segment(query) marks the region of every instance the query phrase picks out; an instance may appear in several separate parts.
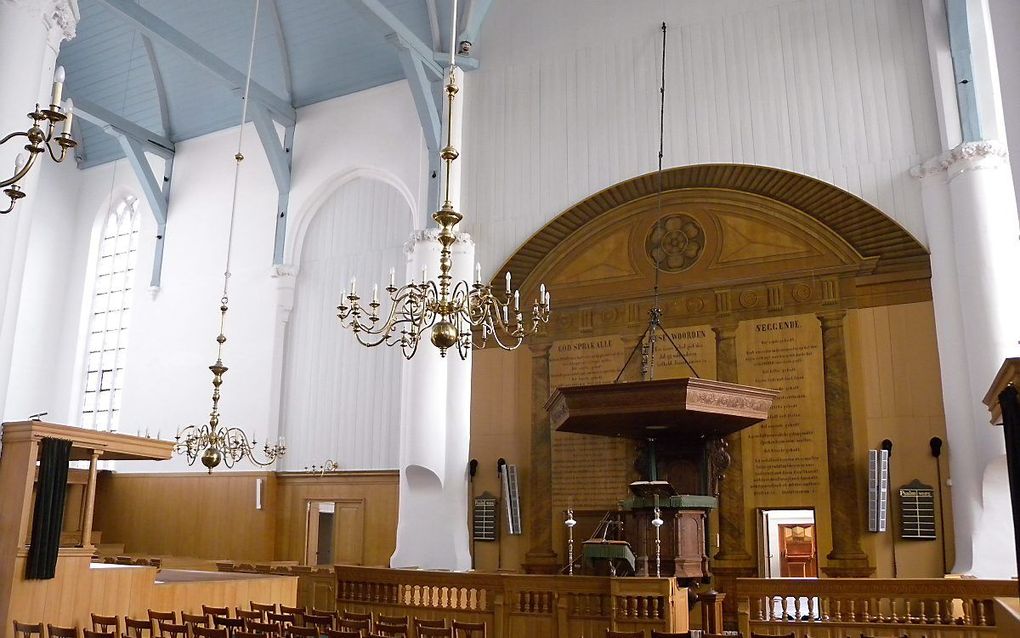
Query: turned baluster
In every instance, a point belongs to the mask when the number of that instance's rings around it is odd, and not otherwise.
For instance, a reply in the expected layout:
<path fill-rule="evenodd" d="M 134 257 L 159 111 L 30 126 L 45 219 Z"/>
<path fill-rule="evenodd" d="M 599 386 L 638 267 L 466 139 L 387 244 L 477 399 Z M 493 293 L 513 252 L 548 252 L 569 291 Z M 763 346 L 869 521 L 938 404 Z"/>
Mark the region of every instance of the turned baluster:
<path fill-rule="evenodd" d="M 974 600 L 975 604 L 977 613 L 977 626 L 983 626 L 987 625 L 987 620 L 985 612 L 985 600 Z"/>
<path fill-rule="evenodd" d="M 837 623 L 842 621 L 842 601 L 839 599 L 835 599 L 835 608 L 834 619 Z"/>
<path fill-rule="evenodd" d="M 972 608 L 971 610 L 972 600 L 962 599 L 963 620 L 963 624 L 968 625 L 972 625 L 973 623 Z"/>

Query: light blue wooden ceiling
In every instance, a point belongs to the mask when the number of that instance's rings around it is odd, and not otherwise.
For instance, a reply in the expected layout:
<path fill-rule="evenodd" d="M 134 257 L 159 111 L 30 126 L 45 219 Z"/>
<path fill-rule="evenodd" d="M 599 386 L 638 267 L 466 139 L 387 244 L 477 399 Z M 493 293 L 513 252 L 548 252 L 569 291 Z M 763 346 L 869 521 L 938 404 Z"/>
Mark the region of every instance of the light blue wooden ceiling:
<path fill-rule="evenodd" d="M 237 94 L 189 57 L 155 38 L 147 45 L 144 36 L 130 22 L 97 0 L 79 0 L 81 16 L 75 39 L 63 45 L 58 61 L 67 71 L 67 95 L 89 101 L 147 129 L 164 134 L 175 142 L 236 125 L 241 105 Z M 348 0 L 276 0 L 286 51 L 282 50 L 269 0 L 261 0 L 253 79 L 287 102 L 299 107 L 402 79 L 403 73 L 395 48 L 385 40 L 384 33 Z M 136 0 L 139 5 L 238 70 L 246 69 L 254 0 Z M 123 157 L 118 141 L 95 125 L 79 120 L 78 135 L 83 138 L 79 165 L 91 166 Z M 427 0 L 382 0 L 382 4 L 427 45 L 433 46 Z M 154 69 L 161 76 L 166 96 L 169 130 L 164 126 Z M 445 22 L 448 12 L 439 1 L 439 15 Z M 292 93 L 288 95 L 287 72 L 291 77 Z"/>

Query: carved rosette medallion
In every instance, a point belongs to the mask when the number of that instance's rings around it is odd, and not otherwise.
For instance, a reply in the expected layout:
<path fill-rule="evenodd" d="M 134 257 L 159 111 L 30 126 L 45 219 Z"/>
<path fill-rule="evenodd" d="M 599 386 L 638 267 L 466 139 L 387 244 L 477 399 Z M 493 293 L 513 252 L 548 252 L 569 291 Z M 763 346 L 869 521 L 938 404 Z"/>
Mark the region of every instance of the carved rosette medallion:
<path fill-rule="evenodd" d="M 705 243 L 705 233 L 701 225 L 691 217 L 684 214 L 674 214 L 661 219 L 650 229 L 645 242 L 646 251 L 652 262 L 657 264 L 664 272 L 680 272 L 688 269 L 701 257 Z"/>

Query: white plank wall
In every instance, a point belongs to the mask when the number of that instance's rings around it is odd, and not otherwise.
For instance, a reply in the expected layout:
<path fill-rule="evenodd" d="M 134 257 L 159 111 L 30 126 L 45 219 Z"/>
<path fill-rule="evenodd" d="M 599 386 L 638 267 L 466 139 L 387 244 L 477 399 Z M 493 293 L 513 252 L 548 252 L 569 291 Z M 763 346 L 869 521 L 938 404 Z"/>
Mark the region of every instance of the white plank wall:
<path fill-rule="evenodd" d="M 812 175 L 872 202 L 925 242 L 919 186 L 908 173 L 910 167 L 940 151 L 920 0 L 720 0 L 716 2 L 548 2 L 540 0 L 494 3 L 483 37 L 479 45 L 482 68 L 468 75 L 466 93 L 464 228 L 477 240 L 483 268 L 492 273 L 521 243 L 567 207 L 610 185 L 656 169 L 661 20 L 668 22 L 665 166 L 725 162 L 768 165 Z"/>
<path fill-rule="evenodd" d="M 385 346 L 369 349 L 357 343 L 352 333 L 339 327 L 335 309 L 340 289 L 348 289 L 351 276 L 358 278 L 358 293 L 368 301 L 374 281 L 385 287 L 390 266 L 397 269 L 398 281 L 403 278 L 405 258 L 402 248 L 412 229 L 412 214 L 405 200 L 395 188 L 375 179 L 359 178 L 341 185 L 312 218 L 305 238 L 295 292 L 295 302 L 288 328 L 284 374 L 282 432 L 287 438 L 288 452 L 282 463 L 281 470 L 297 470 L 332 458 L 344 469 L 386 469 L 397 468 L 402 357 L 399 352 Z"/>

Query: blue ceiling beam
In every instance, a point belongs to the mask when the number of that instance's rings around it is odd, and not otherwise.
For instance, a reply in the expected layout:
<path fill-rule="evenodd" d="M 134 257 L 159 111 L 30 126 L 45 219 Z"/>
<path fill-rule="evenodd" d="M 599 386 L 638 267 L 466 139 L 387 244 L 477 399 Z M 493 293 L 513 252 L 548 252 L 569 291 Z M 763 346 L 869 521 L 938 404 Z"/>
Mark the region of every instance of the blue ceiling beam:
<path fill-rule="evenodd" d="M 149 62 L 157 95 L 160 111 L 161 123 L 164 134 L 168 137 L 172 135 L 166 87 L 160 70 L 151 39 L 147 36 L 143 35 L 142 40 Z"/>
<path fill-rule="evenodd" d="M 956 83 L 957 98 L 963 138 L 964 142 L 982 140 L 983 136 L 976 89 L 967 1 L 963 0 L 947 0 L 946 4 L 951 53 Z"/>
<path fill-rule="evenodd" d="M 127 159 L 137 178 L 145 198 L 155 218 L 157 229 L 155 240 L 153 269 L 150 281 L 150 287 L 157 288 L 161 285 L 161 275 L 168 211 L 170 184 L 173 160 L 172 156 L 166 159 L 163 180 L 157 179 L 145 155 L 146 147 L 140 142 L 124 134 L 118 134 L 118 139 Z"/>
<path fill-rule="evenodd" d="M 260 105 L 253 103 L 251 111 L 252 119 L 275 179 L 278 190 L 278 203 L 276 211 L 276 230 L 273 261 L 275 265 L 283 264 L 286 241 L 287 223 L 291 185 L 291 165 L 294 130 L 294 125 L 286 126 L 282 143 L 278 133 L 275 124 L 269 111 Z"/>
<path fill-rule="evenodd" d="M 459 47 L 461 42 L 467 42 L 473 45 L 478 41 L 482 25 L 494 0 L 471 0 L 468 8 L 467 15 L 464 21 L 464 25 L 458 36 L 458 42 L 453 45 Z"/>
<path fill-rule="evenodd" d="M 233 90 L 241 91 L 245 85 L 245 74 L 212 53 L 152 13 L 146 10 L 131 0 L 96 0 L 101 4 L 126 21 L 142 33 L 171 47 L 188 57 L 225 83 Z M 250 84 L 250 94 L 253 100 L 261 103 L 273 112 L 276 119 L 288 126 L 293 124 L 297 118 L 292 104 L 253 80 Z M 377 2 L 377 0 L 361 0 L 365 2 Z"/>
<path fill-rule="evenodd" d="M 279 190 L 289 192 L 291 179 L 290 162 L 290 149 L 285 147 L 282 143 L 277 132 L 273 119 L 268 110 L 260 105 L 254 104 L 249 107 L 251 116 Z"/>
<path fill-rule="evenodd" d="M 145 146 L 148 151 L 165 158 L 171 157 L 175 151 L 175 144 L 165 135 L 156 133 L 138 125 L 106 109 L 77 96 L 72 96 L 74 100 L 74 109 L 76 116 L 101 128 L 108 133 L 118 137 L 126 136 Z"/>
<path fill-rule="evenodd" d="M 288 101 L 293 103 L 293 86 L 292 71 L 290 61 L 290 57 L 279 11 L 277 0 L 268 0 L 267 5 L 269 9 L 270 22 L 277 44 L 280 56 L 284 83 Z"/>
<path fill-rule="evenodd" d="M 443 78 L 443 69 L 441 65 L 435 62 L 433 49 L 420 40 L 417 35 L 384 6 L 380 0 L 349 0 L 366 18 L 375 23 L 387 34 L 394 34 L 399 37 L 405 45 L 416 53 L 424 69 L 430 73 L 434 78 L 439 79 Z"/>
<path fill-rule="evenodd" d="M 387 40 L 393 44 L 398 52 L 398 57 L 409 85 L 428 149 L 434 153 L 438 152 L 441 126 L 439 113 L 437 105 L 433 97 L 432 86 L 425 69 L 426 61 L 421 58 L 413 47 L 397 33 L 393 33 L 387 36 Z"/>

